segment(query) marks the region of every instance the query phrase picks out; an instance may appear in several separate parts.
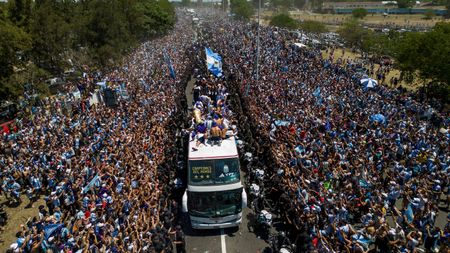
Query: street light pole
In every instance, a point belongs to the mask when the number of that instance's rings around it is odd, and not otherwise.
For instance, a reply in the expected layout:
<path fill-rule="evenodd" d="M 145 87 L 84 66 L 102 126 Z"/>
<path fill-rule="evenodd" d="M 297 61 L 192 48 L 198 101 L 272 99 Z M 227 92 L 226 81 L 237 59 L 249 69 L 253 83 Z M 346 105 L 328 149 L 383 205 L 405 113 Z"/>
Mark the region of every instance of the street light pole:
<path fill-rule="evenodd" d="M 257 36 L 257 48 L 256 67 L 256 85 L 259 85 L 259 71 L 260 45 L 260 14 L 261 4 L 261 0 L 259 0 L 258 3 L 258 17 Z M 250 87 L 250 83 L 247 83 L 246 94 L 247 97 L 249 94 Z"/>

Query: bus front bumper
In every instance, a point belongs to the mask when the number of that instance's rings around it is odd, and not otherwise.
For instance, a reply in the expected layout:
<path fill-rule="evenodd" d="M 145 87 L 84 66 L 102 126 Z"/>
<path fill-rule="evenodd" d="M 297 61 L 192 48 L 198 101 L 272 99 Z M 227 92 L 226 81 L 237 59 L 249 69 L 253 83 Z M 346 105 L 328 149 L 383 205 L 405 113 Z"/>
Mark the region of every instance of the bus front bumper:
<path fill-rule="evenodd" d="M 209 223 L 211 220 L 209 222 L 201 221 L 196 220 L 194 217 L 191 217 L 191 224 L 192 228 L 197 229 L 214 229 L 227 228 L 239 226 L 242 222 L 242 217 L 240 217 L 236 220 L 234 220 L 223 222 L 218 219 L 217 221 L 213 223 Z"/>

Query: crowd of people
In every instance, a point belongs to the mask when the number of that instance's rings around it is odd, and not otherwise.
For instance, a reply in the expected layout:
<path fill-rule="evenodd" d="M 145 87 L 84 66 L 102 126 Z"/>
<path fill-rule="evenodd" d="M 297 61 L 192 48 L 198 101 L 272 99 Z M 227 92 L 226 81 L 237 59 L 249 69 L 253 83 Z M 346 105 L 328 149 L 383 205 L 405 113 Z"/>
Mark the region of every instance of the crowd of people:
<path fill-rule="evenodd" d="M 254 150 L 270 178 L 267 182 L 271 187 L 270 195 L 282 208 L 282 216 L 289 223 L 297 238 L 299 252 L 367 252 L 372 249 L 378 252 L 417 252 L 420 246 L 428 252 L 445 252 L 449 245 L 450 225 L 435 223 L 438 216 L 446 215 L 449 203 L 450 185 L 448 174 L 449 150 L 448 114 L 437 112 L 428 105 L 417 102 L 406 93 L 378 85 L 373 88 L 363 87 L 360 82 L 362 76 L 357 73 L 351 59 L 339 65 L 328 59 L 323 59 L 320 50 L 313 48 L 301 48 L 293 44 L 290 34 L 270 27 L 260 27 L 260 58 L 258 69 L 256 63 L 257 37 L 257 25 L 229 20 L 225 18 L 204 24 L 204 38 L 223 56 L 226 73 L 241 89 L 241 95 L 247 107 L 246 114 L 250 121 L 249 126 L 253 129 Z M 259 81 L 255 76 L 259 68 Z M 267 149 L 271 155 L 263 155 Z"/>
<path fill-rule="evenodd" d="M 39 214 L 18 227 L 17 241 L 10 245 L 8 252 L 173 252 L 172 242 L 180 229 L 175 223 L 179 206 L 170 197 L 172 189 L 177 150 L 175 145 L 177 116 L 181 107 L 179 98 L 185 95 L 183 88 L 190 72 L 191 60 L 189 52 L 194 35 L 190 17 L 180 14 L 177 23 L 169 35 L 145 43 L 124 59 L 123 64 L 105 74 L 85 72 L 77 87 L 84 96 L 72 104 L 72 110 L 66 111 L 58 98 L 46 99 L 42 106 L 33 108 L 32 117 L 21 119 L 17 134 L 3 136 L 0 146 L 0 161 L 2 185 L 2 193 L 13 201 L 21 201 L 20 194 L 25 193 L 30 198 L 30 207 L 36 199 L 43 196 L 46 204 L 38 206 Z M 87 96 L 100 83 L 105 88 L 115 89 L 119 87 L 127 92 L 126 98 L 119 95 L 119 103 L 112 107 L 99 103 L 91 104 Z"/>
<path fill-rule="evenodd" d="M 225 117 L 238 120 L 251 150 L 270 179 L 266 182 L 270 189 L 269 195 L 281 208 L 280 216 L 287 222 L 301 252 L 417 252 L 419 246 L 431 253 L 448 249 L 450 226 L 435 222 L 449 204 L 450 184 L 448 175 L 449 153 L 449 116 L 414 100 L 406 93 L 381 86 L 364 88 L 351 60 L 336 62 L 322 58 L 321 52 L 313 47 L 301 48 L 293 44 L 293 38 L 286 32 L 230 19 L 224 15 L 218 14 L 202 23 L 196 43 L 190 17 L 181 15 L 174 30 L 167 36 L 145 43 L 124 60 L 124 64 L 106 74 L 85 74 L 78 87 L 83 95 L 81 101 L 70 112 L 64 111 L 59 100 L 50 100 L 34 110 L 32 118 L 21 120 L 18 134 L 1 140 L 0 151 L 2 193 L 19 200 L 21 192 L 26 192 L 31 202 L 42 194 L 47 205 L 39 206 L 39 215 L 22 224 L 15 243 L 10 246 L 10 252 L 171 252 L 174 236 L 180 234 L 175 222 L 178 212 L 177 203 L 169 198 L 172 188 L 176 164 L 175 131 L 182 125 L 175 119 L 181 114 L 183 90 L 191 73 L 197 78 L 194 90 L 194 132 L 199 146 L 210 135 L 217 139 L 223 138 L 231 125 Z M 110 87 L 126 89 L 127 95 L 114 107 L 107 107 L 100 103 L 92 106 L 85 97 L 99 81 Z M 205 61 L 200 51 L 207 45 L 223 56 L 224 78 L 216 78 L 192 63 Z M 242 115 L 230 115 L 226 102 L 228 90 L 224 86 L 225 80 L 242 100 Z M 255 39 L 259 29 L 260 38 L 259 63 L 256 67 L 257 44 Z"/>

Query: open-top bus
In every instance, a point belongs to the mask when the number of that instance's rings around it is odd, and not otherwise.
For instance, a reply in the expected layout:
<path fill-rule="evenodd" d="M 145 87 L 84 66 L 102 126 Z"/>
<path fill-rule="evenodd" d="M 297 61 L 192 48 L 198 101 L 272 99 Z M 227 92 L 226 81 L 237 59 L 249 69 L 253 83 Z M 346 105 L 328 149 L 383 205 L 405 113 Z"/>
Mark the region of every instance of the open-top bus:
<path fill-rule="evenodd" d="M 245 191 L 241 182 L 241 177 L 238 152 L 234 136 L 222 140 L 220 145 L 201 145 L 197 149 L 195 140 L 191 140 L 189 144 L 188 163 L 188 183 L 187 188 L 183 196 L 183 211 L 188 213 L 191 221 L 191 226 L 196 229 L 210 229 L 231 227 L 238 226 L 242 220 L 242 209 L 246 206 L 247 198 Z"/>

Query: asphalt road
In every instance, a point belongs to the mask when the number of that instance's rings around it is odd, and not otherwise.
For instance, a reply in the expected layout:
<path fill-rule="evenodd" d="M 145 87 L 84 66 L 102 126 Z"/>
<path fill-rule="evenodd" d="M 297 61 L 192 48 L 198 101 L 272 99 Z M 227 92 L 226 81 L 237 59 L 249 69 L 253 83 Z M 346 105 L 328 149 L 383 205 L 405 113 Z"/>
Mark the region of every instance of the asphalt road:
<path fill-rule="evenodd" d="M 257 237 L 254 233 L 250 232 L 247 225 L 252 215 L 249 208 L 245 208 L 243 214 L 243 222 L 239 227 L 233 228 L 210 230 L 192 230 L 186 224 L 184 228 L 186 236 L 186 249 L 188 253 L 262 253 L 268 245 L 264 240 Z"/>

